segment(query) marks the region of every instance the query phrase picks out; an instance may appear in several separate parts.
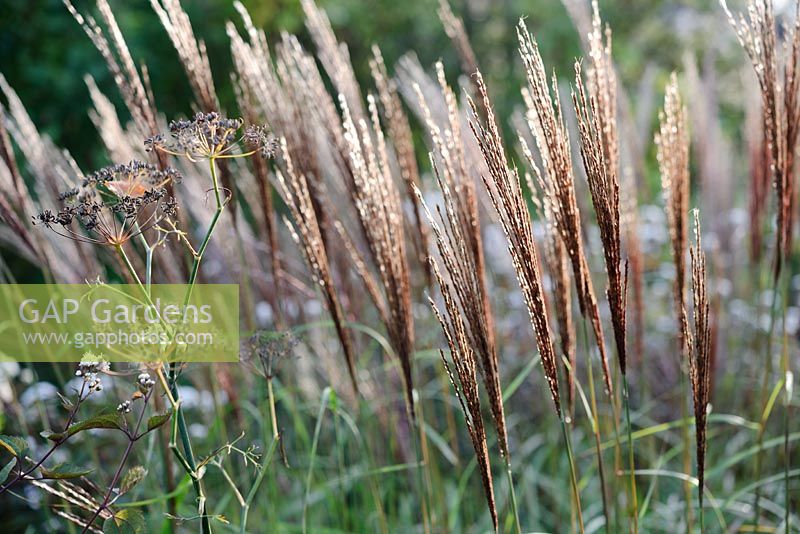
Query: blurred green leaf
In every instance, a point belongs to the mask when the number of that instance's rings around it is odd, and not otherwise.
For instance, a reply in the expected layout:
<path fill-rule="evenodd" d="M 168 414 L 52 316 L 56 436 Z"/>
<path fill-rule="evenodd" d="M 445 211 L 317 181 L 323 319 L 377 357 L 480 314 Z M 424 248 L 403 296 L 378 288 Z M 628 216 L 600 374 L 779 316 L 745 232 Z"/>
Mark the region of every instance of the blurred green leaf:
<path fill-rule="evenodd" d="M 158 414 L 150 417 L 147 422 L 147 432 L 151 431 L 163 425 L 169 420 L 171 416 L 171 412 L 167 412 L 162 414 Z"/>
<path fill-rule="evenodd" d="M 11 459 L 0 471 L 0 484 L 3 484 L 7 479 L 10 473 L 17 461 L 16 457 Z"/>
<path fill-rule="evenodd" d="M 80 432 L 91 429 L 124 429 L 122 417 L 116 412 L 106 412 L 98 414 L 83 421 L 74 424 L 69 427 L 66 433 L 67 437 L 72 436 Z"/>
<path fill-rule="evenodd" d="M 144 516 L 139 510 L 133 509 L 126 509 L 116 513 L 105 521 L 103 525 L 103 534 L 138 534 L 146 531 L 146 524 Z"/>
<path fill-rule="evenodd" d="M 60 463 L 50 468 L 41 467 L 40 469 L 43 477 L 49 479 L 57 479 L 55 480 L 78 478 L 87 474 L 93 471 L 93 469 L 88 469 L 69 463 Z"/>
<path fill-rule="evenodd" d="M 16 457 L 22 459 L 29 448 L 28 443 L 23 437 L 14 436 L 0 435 L 0 446 L 2 446 Z"/>
<path fill-rule="evenodd" d="M 124 494 L 128 492 L 132 489 L 144 479 L 148 471 L 143 466 L 138 465 L 129 469 L 122 479 L 120 486 L 120 494 Z"/>

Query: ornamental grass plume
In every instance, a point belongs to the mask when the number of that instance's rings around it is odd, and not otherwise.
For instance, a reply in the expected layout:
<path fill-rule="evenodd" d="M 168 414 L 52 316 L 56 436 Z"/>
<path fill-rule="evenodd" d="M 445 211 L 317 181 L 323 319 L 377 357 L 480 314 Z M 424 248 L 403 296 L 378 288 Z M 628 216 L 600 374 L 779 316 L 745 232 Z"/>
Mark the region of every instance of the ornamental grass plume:
<path fill-rule="evenodd" d="M 422 223 L 422 208 L 420 200 L 414 190 L 421 183 L 410 124 L 399 95 L 396 82 L 390 77 L 381 52 L 377 45 L 372 46 L 373 57 L 370 61 L 370 69 L 377 89 L 382 112 L 386 125 L 388 137 L 393 147 L 406 195 L 411 201 L 414 216 L 409 222 L 410 232 L 416 255 L 426 274 L 428 285 L 432 284 L 432 275 L 427 257 L 429 238 L 427 227 Z"/>
<path fill-rule="evenodd" d="M 66 7 L 90 39 L 103 58 L 116 84 L 133 121 L 139 130 L 139 138 L 145 138 L 158 133 L 157 111 L 151 94 L 146 88 L 146 75 L 139 72 L 107 0 L 97 0 L 97 7 L 106 30 L 91 16 L 84 16 L 78 12 L 69 0 L 64 0 Z M 165 166 L 166 158 L 160 161 L 161 166 Z"/>
<path fill-rule="evenodd" d="M 627 371 L 626 326 L 627 317 L 626 306 L 628 278 L 628 265 L 626 260 L 623 276 L 622 259 L 619 170 L 619 150 L 617 132 L 617 96 L 616 75 L 611 54 L 612 40 L 609 26 L 603 34 L 597 1 L 593 1 L 593 29 L 589 36 L 589 43 L 591 63 L 588 75 L 589 91 L 584 86 L 580 60 L 575 62 L 575 87 L 571 94 L 577 118 L 582 158 L 602 242 L 608 282 L 606 293 L 609 306 L 623 385 L 623 398 L 628 436 L 628 456 L 630 475 L 631 516 L 633 531 L 638 533 L 638 502 L 635 473 L 635 467 Z"/>
<path fill-rule="evenodd" d="M 34 233 L 30 232 L 30 226 L 22 209 L 33 206 L 18 165 L 6 126 L 7 119 L 5 109 L 0 104 L 0 220 L 11 228 L 22 246 L 20 251 L 39 261 L 46 270 L 52 270 L 49 252 L 42 241 L 37 239 Z"/>
<path fill-rule="evenodd" d="M 429 297 L 429 302 L 446 338 L 450 353 L 450 362 L 442 350 L 439 351 L 447 373 L 465 417 L 467 428 L 474 450 L 495 532 L 498 528 L 498 517 L 494 495 L 493 482 L 484 423 L 482 419 L 480 397 L 478 386 L 478 359 L 472 347 L 473 341 L 468 333 L 461 311 L 458 294 L 461 290 L 451 277 L 449 281 L 444 280 L 435 259 L 431 258 L 430 261 L 434 276 L 440 288 L 445 305 L 446 316 L 441 312 L 433 299 Z"/>
<path fill-rule="evenodd" d="M 482 177 L 493 206 L 497 212 L 509 245 L 509 250 L 515 270 L 528 310 L 530 320 L 534 330 L 545 376 L 558 417 L 563 417 L 559 392 L 557 364 L 546 310 L 538 256 L 532 231 L 530 214 L 523 195 L 517 171 L 509 166 L 486 88 L 479 71 L 476 76 L 481 98 L 488 114 L 486 126 L 477 119 L 477 106 L 470 97 L 469 104 L 473 114 L 469 122 L 489 170 L 489 175 Z"/>
<path fill-rule="evenodd" d="M 455 94 L 446 82 L 443 64 L 437 61 L 436 70 L 441 92 L 446 104 L 448 121 L 444 130 L 440 129 L 433 117 L 423 95 L 417 86 L 419 102 L 431 141 L 432 149 L 430 155 L 438 186 L 442 193 L 442 206 L 436 206 L 436 218 L 422 199 L 421 191 L 416 193 L 423 204 L 427 218 L 435 234 L 437 246 L 449 284 L 453 285 L 455 298 L 461 310 L 471 344 L 478 357 L 496 431 L 500 450 L 505 459 L 508 455 L 507 431 L 503 405 L 492 309 L 489 299 L 475 185 L 472 176 L 468 173 L 461 136 L 460 112 Z"/>
<path fill-rule="evenodd" d="M 400 363 L 405 397 L 411 419 L 416 419 L 413 398 L 412 362 L 414 347 L 414 329 L 411 296 L 411 275 L 407 258 L 406 219 L 393 169 L 400 166 L 390 155 L 382 126 L 379 119 L 377 99 L 368 94 L 366 107 L 345 44 L 338 42 L 327 17 L 311 0 L 302 0 L 308 30 L 316 46 L 318 58 L 338 94 L 338 102 L 341 113 L 322 95 L 309 103 L 319 112 L 318 122 L 327 134 L 336 169 L 348 194 L 368 253 L 366 262 L 358 254 L 351 258 L 357 267 L 363 262 L 376 274 L 358 268 L 360 276 L 368 276 L 377 279 L 367 284 L 381 288 L 380 300 L 375 303 L 381 315 L 392 347 Z M 318 92 L 327 93 L 318 73 L 311 78 L 319 87 Z M 351 257 L 356 247 L 347 247 Z M 370 291 L 373 298 L 378 294 Z"/>
<path fill-rule="evenodd" d="M 326 99 L 330 106 L 334 105 L 324 88 L 320 92 L 321 79 L 312 59 L 299 45 L 293 37 L 285 34 L 276 47 L 274 57 L 270 49 L 265 32 L 256 28 L 248 12 L 240 2 L 235 2 L 234 6 L 241 16 L 245 32 L 244 37 L 239 34 L 233 23 L 228 23 L 227 28 L 236 75 L 237 95 L 240 107 L 247 118 L 259 117 L 269 123 L 275 132 L 285 140 L 285 148 L 298 175 L 302 175 L 312 186 L 309 191 L 323 241 L 326 246 L 328 241 L 328 216 L 322 205 L 320 188 L 315 187 L 322 179 L 316 147 L 314 113 L 302 112 L 323 107 Z M 271 261 L 277 302 L 283 293 L 284 284 L 289 278 L 283 270 L 278 229 L 272 198 L 272 186 L 269 180 L 269 170 L 263 158 L 252 159 L 258 189 L 265 234 L 270 247 Z M 330 262 L 335 263 L 335 256 L 327 253 Z M 317 106 L 308 105 L 313 100 Z"/>
<path fill-rule="evenodd" d="M 546 224 L 543 251 L 544 264 L 552 281 L 552 303 L 559 335 L 559 347 L 560 353 L 567 361 L 569 365 L 564 365 L 564 373 L 566 384 L 568 412 L 572 417 L 574 413 L 576 388 L 575 375 L 577 368 L 576 334 L 572 311 L 572 301 L 569 258 L 565 245 L 556 227 L 553 207 L 549 198 L 545 196 L 540 204 Z M 536 191 L 533 180 L 529 179 L 529 187 L 531 191 Z M 525 176 L 530 178 L 529 173 Z"/>
<path fill-rule="evenodd" d="M 780 275 L 784 259 L 791 251 L 795 195 L 794 162 L 800 128 L 800 38 L 800 2 L 796 3 L 794 22 L 781 51 L 773 4 L 773 0 L 748 0 L 747 15 L 740 13 L 737 18 L 729 9 L 725 0 L 719 0 L 740 43 L 752 62 L 761 93 L 761 106 L 763 130 L 769 150 L 769 167 L 777 201 L 777 221 L 774 275 L 776 281 Z"/>
<path fill-rule="evenodd" d="M 391 343 L 400 362 L 409 413 L 415 418 L 413 395 L 412 364 L 414 348 L 414 326 L 411 305 L 411 288 L 406 246 L 403 212 L 378 114 L 377 101 L 372 95 L 367 96 L 370 118 L 356 121 L 344 96 L 340 94 L 340 105 L 343 112 L 342 125 L 348 149 L 347 155 L 352 173 L 349 191 L 352 203 L 356 210 L 377 275 L 384 302 L 377 307 L 385 311 L 384 322 Z"/>
<path fill-rule="evenodd" d="M 750 248 L 750 260 L 755 264 L 760 263 L 762 257 L 763 239 L 763 229 L 768 209 L 771 171 L 769 167 L 770 151 L 763 129 L 760 107 L 760 96 L 753 97 L 752 90 L 750 100 L 757 100 L 746 107 L 745 114 L 745 135 L 749 166 L 749 180 L 748 205 Z"/>
<path fill-rule="evenodd" d="M 560 420 L 570 466 L 572 490 L 577 509 L 577 519 L 582 533 L 584 527 L 576 472 L 566 420 L 562 407 L 559 389 L 557 361 L 549 326 L 539 262 L 528 207 L 523 195 L 518 172 L 509 166 L 489 96 L 479 70 L 475 75 L 478 93 L 486 113 L 485 126 L 479 118 L 477 105 L 472 99 L 468 98 L 472 114 L 469 123 L 488 169 L 488 174 L 483 174 L 482 179 L 501 224 L 508 243 L 508 248 L 535 335 L 545 377 L 557 415 Z"/>
<path fill-rule="evenodd" d="M 695 418 L 698 485 L 698 508 L 700 515 L 700 530 L 704 532 L 703 513 L 703 500 L 706 450 L 707 450 L 706 435 L 707 418 L 711 387 L 711 322 L 709 318 L 710 307 L 706 282 L 707 275 L 705 254 L 702 247 L 699 210 L 693 209 L 695 243 L 690 249 L 693 304 L 693 333 L 690 328 L 686 313 L 683 314 L 682 329 L 685 342 L 684 352 L 689 364 L 689 375 L 691 384 Z"/>
<path fill-rule="evenodd" d="M 598 64 L 593 65 L 591 78 L 593 89 L 588 98 L 584 86 L 580 61 L 575 62 L 575 88 L 572 95 L 577 117 L 582 157 L 602 242 L 608 281 L 607 294 L 621 372 L 626 376 L 626 314 L 627 266 L 623 277 L 620 232 L 620 212 L 619 183 L 616 171 L 617 165 L 610 162 L 616 154 L 615 116 L 611 115 L 603 96 L 602 86 L 598 84 Z"/>
<path fill-rule="evenodd" d="M 521 19 L 518 25 L 517 32 L 520 47 L 519 51 L 525 67 L 528 85 L 523 92 L 527 110 L 526 119 L 537 146 L 543 165 L 543 171 L 539 185 L 544 195 L 551 197 L 557 227 L 566 246 L 569 255 L 576 286 L 581 315 L 591 322 L 600 353 L 606 391 L 612 395 L 613 387 L 608 364 L 598 305 L 583 247 L 580 216 L 576 196 L 569 137 L 558 96 L 557 81 L 554 76 L 552 82 L 552 94 L 538 46 Z"/>
<path fill-rule="evenodd" d="M 634 363 L 641 370 L 644 359 L 645 317 L 645 287 L 644 280 L 645 260 L 642 250 L 642 245 L 639 235 L 639 223 L 636 178 L 633 171 L 630 167 L 624 167 L 621 183 L 621 223 L 624 234 L 624 245 L 630 270 L 630 283 L 632 287 L 632 309 L 631 318 L 633 323 Z"/>
<path fill-rule="evenodd" d="M 275 174 L 279 193 L 287 206 L 294 222 L 290 222 L 288 218 L 283 219 L 290 230 L 293 239 L 302 253 L 311 272 L 311 276 L 322 292 L 343 349 L 348 371 L 354 391 L 359 392 L 356 374 L 356 356 L 350 332 L 347 328 L 345 316 L 334 287 L 330 264 L 319 223 L 312 203 L 309 185 L 305 176 L 297 172 L 286 145 L 286 140 L 281 138 L 281 150 L 285 168 L 285 174 L 277 169 Z"/>
<path fill-rule="evenodd" d="M 689 138 L 687 128 L 686 110 L 683 104 L 678 86 L 677 74 L 673 73 L 666 88 L 663 109 L 659 114 L 660 123 L 658 132 L 655 137 L 657 155 L 665 201 L 667 218 L 675 272 L 675 278 L 673 286 L 675 311 L 678 325 L 682 324 L 685 305 L 684 289 L 685 285 L 685 256 L 687 248 L 687 225 L 689 193 Z M 679 329 L 679 338 L 683 331 Z"/>
<path fill-rule="evenodd" d="M 151 6 L 157 15 L 179 57 L 180 61 L 200 109 L 211 110 L 219 108 L 219 101 L 217 97 L 205 44 L 204 40 L 198 40 L 195 35 L 189 17 L 182 7 L 179 0 L 150 0 Z"/>

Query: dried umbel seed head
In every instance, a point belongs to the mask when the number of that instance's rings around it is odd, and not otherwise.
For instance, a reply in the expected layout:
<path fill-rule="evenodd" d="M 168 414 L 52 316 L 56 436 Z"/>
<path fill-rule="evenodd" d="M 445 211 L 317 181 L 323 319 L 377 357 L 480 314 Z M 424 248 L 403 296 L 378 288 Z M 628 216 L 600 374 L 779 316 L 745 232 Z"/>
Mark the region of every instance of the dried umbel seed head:
<path fill-rule="evenodd" d="M 57 212 L 47 209 L 33 216 L 33 223 L 42 225 L 59 235 L 77 241 L 110 246 L 120 246 L 132 238 L 156 226 L 163 220 L 174 216 L 177 210 L 177 201 L 168 195 L 164 186 L 171 181 L 177 181 L 181 178 L 177 171 L 170 169 L 162 171 L 151 165 L 135 161 L 128 164 L 110 166 L 91 174 L 83 181 L 82 188 L 73 188 L 58 196 L 65 205 Z M 75 228 L 76 224 L 85 231 Z"/>
<path fill-rule="evenodd" d="M 103 168 L 87 176 L 82 185 L 84 189 L 89 188 L 99 190 L 103 193 L 109 193 L 119 198 L 128 197 L 136 198 L 141 197 L 150 190 L 162 189 L 169 183 L 180 183 L 182 178 L 179 172 L 174 169 L 168 167 L 162 171 L 152 164 L 137 161 L 133 161 L 127 164 L 118 164 Z M 59 196 L 62 200 L 80 194 L 80 190 L 74 189 Z"/>
<path fill-rule="evenodd" d="M 301 341 L 292 332 L 287 331 L 276 335 L 269 332 L 257 332 L 244 341 L 241 346 L 242 358 L 256 368 L 257 372 L 262 373 L 266 379 L 270 379 L 274 377 L 281 362 L 292 357 L 295 348 Z"/>
<path fill-rule="evenodd" d="M 267 128 L 263 126 L 249 127 L 244 134 L 240 133 L 244 122 L 240 119 L 232 119 L 224 117 L 215 112 L 196 114 L 192 120 L 184 120 L 172 121 L 169 126 L 169 137 L 159 134 L 145 140 L 145 147 L 147 151 L 157 150 L 177 156 L 182 156 L 192 160 L 212 159 L 222 157 L 231 158 L 248 156 L 260 152 L 266 157 L 273 157 L 276 147 L 275 138 L 267 133 Z M 236 148 L 245 148 L 245 153 L 235 153 Z"/>
<path fill-rule="evenodd" d="M 246 146 L 251 150 L 257 150 L 262 157 L 269 159 L 274 158 L 277 153 L 279 145 L 277 138 L 269 132 L 269 131 L 264 125 L 251 125 L 246 127 L 243 139 Z"/>

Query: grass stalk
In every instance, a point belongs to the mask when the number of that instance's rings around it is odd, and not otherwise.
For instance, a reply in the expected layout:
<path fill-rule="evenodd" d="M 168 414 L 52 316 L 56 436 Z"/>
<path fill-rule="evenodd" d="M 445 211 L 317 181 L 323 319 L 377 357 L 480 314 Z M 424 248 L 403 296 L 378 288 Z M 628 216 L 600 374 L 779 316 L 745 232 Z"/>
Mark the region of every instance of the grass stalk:
<path fill-rule="evenodd" d="M 760 480 L 762 471 L 763 457 L 763 443 L 766 426 L 775 399 L 775 395 L 767 396 L 770 378 L 773 370 L 772 343 L 776 320 L 778 298 L 780 293 L 780 297 L 785 300 L 782 281 L 785 276 L 781 275 L 774 282 L 767 334 L 764 338 L 764 372 L 761 385 L 761 401 L 759 405 L 764 407 L 759 423 L 760 427 L 757 434 L 757 451 L 754 464 L 754 480 Z M 760 507 L 761 487 L 756 487 L 755 492 L 753 514 L 753 521 L 754 529 L 758 531 L 760 520 Z"/>
<path fill-rule="evenodd" d="M 431 531 L 431 525 L 429 493 L 426 488 L 429 487 L 430 481 L 429 476 L 422 472 L 428 469 L 428 463 L 426 459 L 426 442 L 424 436 L 424 420 L 422 412 L 422 402 L 417 403 L 416 417 L 412 417 L 412 413 L 409 409 L 409 423 L 414 433 L 413 439 L 415 450 L 415 457 L 418 465 L 416 481 L 417 485 L 417 489 L 421 502 L 421 513 L 424 533 L 429 534 Z"/>
<path fill-rule="evenodd" d="M 330 387 L 326 387 L 323 391 L 316 421 L 310 454 L 308 471 L 306 476 L 302 512 L 302 531 L 304 534 L 308 532 L 307 523 L 307 517 L 308 501 L 310 493 L 310 489 L 314 464 L 316 458 L 317 450 L 322 423 L 325 412 L 329 406 L 330 398 L 334 391 Z"/>
<path fill-rule="evenodd" d="M 632 435 L 632 430 L 630 414 L 630 407 L 627 374 L 622 374 L 623 390 L 623 402 L 625 411 L 628 442 L 628 457 L 630 474 L 631 508 L 631 513 L 633 524 L 633 531 L 638 533 L 638 499 L 636 482 L 635 477 L 635 468 L 634 449 Z"/>
<path fill-rule="evenodd" d="M 507 477 L 509 485 L 509 493 L 511 508 L 514 517 L 515 525 L 515 533 L 520 534 L 522 532 L 516 495 L 510 458 L 507 456 L 504 458 Z"/>
<path fill-rule="evenodd" d="M 560 419 L 563 437 L 565 443 L 570 472 L 570 480 L 578 523 L 580 533 L 584 534 L 585 532 L 582 510 L 580 495 L 575 464 L 570 435 L 567 425 L 566 418 L 562 415 Z"/>
<path fill-rule="evenodd" d="M 612 527 L 610 510 L 607 495 L 605 470 L 602 453 L 599 419 L 596 396 L 596 389 L 594 380 L 593 365 L 591 357 L 589 357 L 587 369 L 588 369 L 588 374 L 591 409 L 590 420 L 595 443 L 595 447 L 601 488 L 603 511 L 605 519 L 605 528 L 606 532 L 610 532 Z M 584 340 L 588 354 L 590 354 L 589 337 L 585 318 L 582 322 L 582 327 Z M 572 374 L 576 370 L 570 370 Z"/>

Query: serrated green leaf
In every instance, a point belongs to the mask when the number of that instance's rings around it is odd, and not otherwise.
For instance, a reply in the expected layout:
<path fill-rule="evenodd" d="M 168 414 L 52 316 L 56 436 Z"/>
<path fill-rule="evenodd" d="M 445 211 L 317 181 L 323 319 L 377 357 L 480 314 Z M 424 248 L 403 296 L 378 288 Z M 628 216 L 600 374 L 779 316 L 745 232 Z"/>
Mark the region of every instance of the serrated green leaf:
<path fill-rule="evenodd" d="M 147 428 L 148 432 L 162 425 L 168 421 L 171 415 L 171 412 L 167 412 L 163 414 L 158 414 L 150 417 L 147 422 Z"/>
<path fill-rule="evenodd" d="M 22 459 L 29 448 L 28 443 L 25 439 L 17 436 L 0 435 L 0 446 L 3 447 L 16 457 Z"/>
<path fill-rule="evenodd" d="M 17 458 L 12 458 L 12 460 L 5 465 L 0 472 L 0 484 L 4 484 L 17 461 Z"/>
<path fill-rule="evenodd" d="M 143 514 L 138 510 L 132 508 L 122 510 L 116 513 L 111 517 L 105 520 L 103 524 L 103 534 L 137 534 L 144 533 L 146 528 L 146 522 Z"/>
<path fill-rule="evenodd" d="M 93 469 L 88 469 L 69 463 L 60 463 L 50 468 L 41 467 L 40 469 L 43 477 L 47 479 L 53 479 L 57 480 L 78 478 L 87 474 L 93 471 Z"/>
<path fill-rule="evenodd" d="M 69 427 L 66 433 L 68 437 L 72 436 L 80 432 L 91 429 L 124 429 L 123 421 L 119 413 L 113 412 L 114 413 L 108 412 L 104 413 L 100 413 L 85 420 L 74 424 Z"/>
<path fill-rule="evenodd" d="M 120 494 L 124 494 L 128 492 L 132 489 L 145 478 L 147 471 L 143 466 L 134 466 L 128 470 L 126 474 L 123 477 L 120 486 Z"/>

